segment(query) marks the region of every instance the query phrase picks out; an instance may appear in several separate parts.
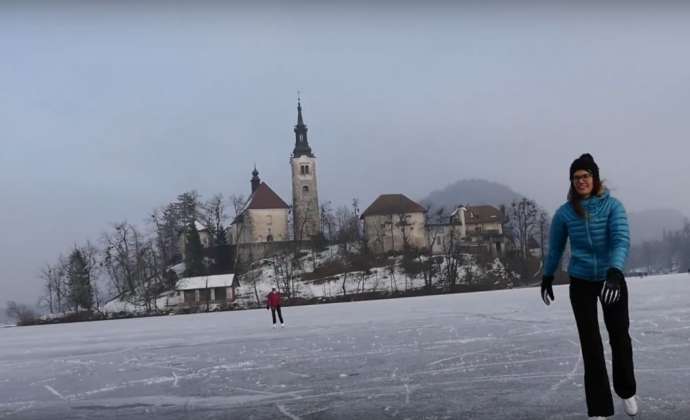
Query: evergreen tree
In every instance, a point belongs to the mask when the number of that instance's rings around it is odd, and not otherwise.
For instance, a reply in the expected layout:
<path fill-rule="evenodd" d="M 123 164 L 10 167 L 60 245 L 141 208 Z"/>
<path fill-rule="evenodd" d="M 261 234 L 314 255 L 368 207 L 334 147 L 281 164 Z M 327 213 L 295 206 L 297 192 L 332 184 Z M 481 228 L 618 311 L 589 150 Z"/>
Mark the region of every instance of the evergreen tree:
<path fill-rule="evenodd" d="M 203 249 L 199 234 L 193 222 L 188 225 L 186 234 L 185 259 L 185 272 L 184 274 L 186 277 L 203 275 L 206 273 L 203 257 Z"/>
<path fill-rule="evenodd" d="M 199 202 L 200 198 L 198 193 L 195 191 L 191 191 L 178 195 L 175 205 L 179 222 L 184 226 L 188 226 L 197 220 L 200 203 Z"/>
<path fill-rule="evenodd" d="M 91 274 L 87 262 L 82 253 L 79 249 L 75 249 L 71 254 L 69 258 L 67 277 L 68 282 L 69 298 L 70 303 L 74 306 L 77 313 L 80 307 L 90 312 L 93 305 L 93 294 L 91 282 Z"/>

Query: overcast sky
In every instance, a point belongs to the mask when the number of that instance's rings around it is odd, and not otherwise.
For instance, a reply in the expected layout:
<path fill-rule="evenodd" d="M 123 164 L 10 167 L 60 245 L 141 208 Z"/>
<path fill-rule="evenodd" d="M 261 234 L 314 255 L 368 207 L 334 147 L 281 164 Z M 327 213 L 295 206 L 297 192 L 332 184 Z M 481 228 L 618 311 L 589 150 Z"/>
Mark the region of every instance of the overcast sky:
<path fill-rule="evenodd" d="M 467 2 L 451 7 L 444 3 L 372 7 L 364 5 L 321 6 L 302 2 L 253 8 L 240 4 L 147 2 L 54 3 L 47 7 L 25 2 L 0 4 L 0 227 L 0 306 L 6 299 L 34 303 L 40 294 L 39 269 L 87 238 L 96 241 L 111 222 L 126 220 L 141 225 L 153 209 L 172 201 L 179 193 L 196 188 L 205 199 L 216 193 L 247 194 L 254 162 L 264 180 L 289 203 L 291 197 L 289 155 L 293 147 L 297 89 L 301 91 L 310 144 L 318 158 L 319 198 L 341 206 L 357 196 L 365 207 L 379 194 L 401 192 L 418 199 L 461 178 L 481 178 L 502 183 L 535 200 L 551 212 L 565 199 L 570 161 L 585 151 L 594 155 L 608 184 L 630 211 L 674 207 L 689 216 L 690 57 L 688 51 L 690 9 L 657 5 L 655 9 L 618 5 L 568 7 L 531 3 L 517 7 L 501 3 L 479 7 Z"/>

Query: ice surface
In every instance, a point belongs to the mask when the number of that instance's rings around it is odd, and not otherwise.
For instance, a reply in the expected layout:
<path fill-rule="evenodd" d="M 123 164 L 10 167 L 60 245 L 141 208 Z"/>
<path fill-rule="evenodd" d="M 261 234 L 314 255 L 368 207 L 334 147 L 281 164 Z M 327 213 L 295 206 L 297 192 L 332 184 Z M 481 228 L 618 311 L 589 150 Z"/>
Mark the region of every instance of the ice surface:
<path fill-rule="evenodd" d="M 283 308 L 287 328 L 272 330 L 269 310 L 256 310 L 0 329 L 0 419 L 390 419 L 586 419 L 580 353 L 566 286 L 556 286 L 554 305 L 543 306 L 537 288 Z M 643 420 L 690 418 L 690 274 L 630 279 L 631 321 L 641 414 Z M 618 399 L 615 418 L 626 418 Z"/>

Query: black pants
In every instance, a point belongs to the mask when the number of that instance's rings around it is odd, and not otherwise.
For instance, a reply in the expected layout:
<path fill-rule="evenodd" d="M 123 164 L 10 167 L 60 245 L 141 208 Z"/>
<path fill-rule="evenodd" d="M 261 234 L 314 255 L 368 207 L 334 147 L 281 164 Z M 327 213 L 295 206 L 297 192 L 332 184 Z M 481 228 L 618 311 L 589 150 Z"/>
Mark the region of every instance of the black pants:
<path fill-rule="evenodd" d="M 273 320 L 273 324 L 276 324 L 276 312 L 277 312 L 281 325 L 283 322 L 283 320 L 280 306 L 279 306 L 275 308 L 271 307 L 272 318 Z"/>
<path fill-rule="evenodd" d="M 613 402 L 609 382 L 597 315 L 597 304 L 603 283 L 571 278 L 570 287 L 570 298 L 577 325 L 584 365 L 584 377 L 588 416 L 612 416 L 614 412 Z M 605 324 L 608 331 L 612 354 L 613 383 L 616 394 L 622 398 L 628 398 L 636 394 L 632 348 L 629 332 L 628 294 L 627 285 L 624 281 L 619 302 L 611 305 L 602 304 Z"/>

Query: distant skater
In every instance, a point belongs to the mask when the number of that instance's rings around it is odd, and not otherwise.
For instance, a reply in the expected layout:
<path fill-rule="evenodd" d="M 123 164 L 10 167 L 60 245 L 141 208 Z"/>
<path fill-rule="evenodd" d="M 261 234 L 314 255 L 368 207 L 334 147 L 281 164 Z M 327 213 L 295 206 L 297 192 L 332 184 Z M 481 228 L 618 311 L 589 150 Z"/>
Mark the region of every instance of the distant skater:
<path fill-rule="evenodd" d="M 281 323 L 281 327 L 285 327 L 281 311 L 281 295 L 274 286 L 271 292 L 267 296 L 266 310 L 271 309 L 273 324 L 273 328 L 277 328 L 276 319 L 276 312 Z"/>
<path fill-rule="evenodd" d="M 616 393 L 623 401 L 624 411 L 630 416 L 637 416 L 638 410 L 631 338 L 629 332 L 628 289 L 623 273 L 630 246 L 630 237 L 627 217 L 623 205 L 611 196 L 600 180 L 598 167 L 590 154 L 583 154 L 573 162 L 570 168 L 570 186 L 567 202 L 556 211 L 551 224 L 549 239 L 549 252 L 546 260 L 541 287 L 541 296 L 547 306 L 554 298 L 552 286 L 554 276 L 568 239 L 570 243 L 571 255 L 568 271 L 570 278 L 569 295 L 578 331 L 584 367 L 584 382 L 588 416 L 594 419 L 603 419 L 614 414 L 614 408 L 597 316 L 598 299 L 601 303 L 612 352 L 613 387 Z"/>

